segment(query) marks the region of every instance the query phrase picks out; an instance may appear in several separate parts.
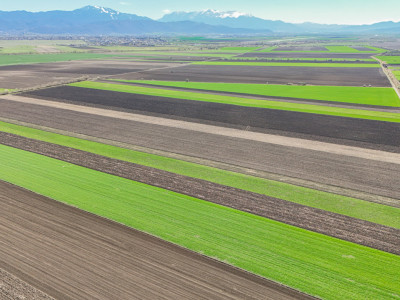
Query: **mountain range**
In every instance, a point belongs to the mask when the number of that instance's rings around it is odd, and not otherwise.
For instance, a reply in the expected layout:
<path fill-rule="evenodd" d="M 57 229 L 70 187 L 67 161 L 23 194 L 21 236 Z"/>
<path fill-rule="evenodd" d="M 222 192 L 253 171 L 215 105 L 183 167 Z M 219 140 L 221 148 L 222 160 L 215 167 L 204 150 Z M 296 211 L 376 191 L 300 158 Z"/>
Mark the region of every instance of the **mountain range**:
<path fill-rule="evenodd" d="M 0 33 L 7 34 L 64 34 L 97 35 L 114 35 L 179 34 L 188 35 L 211 34 L 226 34 L 233 35 L 243 34 L 247 35 L 296 34 L 305 34 L 309 33 L 318 34 L 334 33 L 347 34 L 355 33 L 370 34 L 385 34 L 400 33 L 400 23 L 390 22 L 383 22 L 370 25 L 327 25 L 311 23 L 294 24 L 281 21 L 266 20 L 242 13 L 234 11 L 223 12 L 214 10 L 206 10 L 198 12 L 174 12 L 164 15 L 159 21 L 133 14 L 122 13 L 111 9 L 98 6 L 87 6 L 80 9 L 69 11 L 56 11 L 40 12 L 14 11 L 10 12 L 0 11 Z"/>

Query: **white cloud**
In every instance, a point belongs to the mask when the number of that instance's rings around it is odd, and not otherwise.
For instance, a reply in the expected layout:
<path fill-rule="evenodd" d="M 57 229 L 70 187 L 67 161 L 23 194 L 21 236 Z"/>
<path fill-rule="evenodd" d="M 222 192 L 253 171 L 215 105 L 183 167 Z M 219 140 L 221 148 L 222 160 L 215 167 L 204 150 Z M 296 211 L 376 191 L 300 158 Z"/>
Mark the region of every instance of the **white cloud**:
<path fill-rule="evenodd" d="M 131 5 L 131 3 L 127 2 L 119 2 L 120 5 L 127 6 Z"/>
<path fill-rule="evenodd" d="M 163 12 L 164 14 L 168 14 L 172 12 L 172 11 L 168 9 L 164 9 Z"/>

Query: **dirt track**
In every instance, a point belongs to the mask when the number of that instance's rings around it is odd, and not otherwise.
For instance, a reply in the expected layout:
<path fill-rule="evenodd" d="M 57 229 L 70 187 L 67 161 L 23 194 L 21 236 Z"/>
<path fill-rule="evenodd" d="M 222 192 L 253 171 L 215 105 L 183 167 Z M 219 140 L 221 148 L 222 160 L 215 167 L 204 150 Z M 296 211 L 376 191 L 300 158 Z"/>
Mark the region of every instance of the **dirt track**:
<path fill-rule="evenodd" d="M 365 84 L 377 87 L 391 87 L 390 83 L 380 68 L 343 68 L 327 67 L 323 68 L 315 67 L 274 67 L 252 66 L 228 66 L 196 65 L 191 65 L 175 68 L 169 68 L 161 70 L 139 72 L 135 73 L 113 76 L 112 78 L 120 79 L 137 80 L 143 79 L 148 80 L 182 81 L 209 82 L 253 83 L 259 83 L 264 84 L 267 82 L 271 84 L 282 84 L 303 82 L 308 84 L 319 85 L 342 86 L 362 86 Z"/>
<path fill-rule="evenodd" d="M 400 199 L 400 178 L 398 174 L 398 165 L 376 161 L 297 148 L 264 143 L 218 135 L 218 129 L 215 134 L 199 132 L 182 128 L 169 128 L 169 127 L 88 114 L 36 105 L 0 100 L 1 107 L 0 116 L 21 121 L 49 127 L 140 146 L 199 158 L 208 159 L 232 165 L 311 181 L 315 182 L 397 199 Z"/>
<path fill-rule="evenodd" d="M 152 299 L 312 299 L 312 298 L 267 280 L 218 262 L 132 229 L 68 206 L 0 181 L 0 201 L 2 209 L 0 211 L 0 267 L 10 272 L 57 299 Z"/>
<path fill-rule="evenodd" d="M 40 97 L 54 101 L 66 101 L 80 105 L 85 104 L 114 108 L 135 110 L 145 113 L 153 113 L 188 119 L 192 118 L 199 122 L 217 122 L 226 126 L 236 125 L 245 128 L 249 125 L 254 131 L 277 130 L 333 138 L 393 146 L 400 146 L 400 124 L 359 119 L 278 110 L 247 107 L 199 101 L 192 101 L 177 99 L 108 91 L 67 86 L 34 91 L 23 95 L 30 97 Z"/>
<path fill-rule="evenodd" d="M 70 148 L 33 140 L 0 132 L 0 143 L 6 145 L 29 151 L 99 171 L 173 191 L 218 204 L 248 212 L 292 225 L 328 235 L 377 249 L 393 253 L 400 254 L 400 230 L 340 215 L 278 199 L 201 180 L 175 174 L 135 164 L 125 162 Z"/>

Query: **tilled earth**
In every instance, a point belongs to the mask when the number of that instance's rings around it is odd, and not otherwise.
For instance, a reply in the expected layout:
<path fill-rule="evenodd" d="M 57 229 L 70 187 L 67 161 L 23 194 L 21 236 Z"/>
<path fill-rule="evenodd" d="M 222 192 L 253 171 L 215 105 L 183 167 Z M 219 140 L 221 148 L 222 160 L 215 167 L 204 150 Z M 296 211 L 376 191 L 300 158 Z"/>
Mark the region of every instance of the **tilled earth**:
<path fill-rule="evenodd" d="M 15 274 L 21 279 L 56 299 L 71 300 L 116 299 L 120 300 L 187 299 L 314 299 L 306 295 L 276 283 L 187 250 L 149 235 L 36 194 L 4 182 L 0 181 L 0 268 Z M 52 299 L 48 297 L 34 298 L 32 294 L 27 294 L 25 298 L 11 298 L 12 300 L 27 299 Z M 15 287 L 4 287 L 8 290 Z"/>
<path fill-rule="evenodd" d="M 387 122 L 313 114 L 297 112 L 239 106 L 199 101 L 191 101 L 179 99 L 108 91 L 67 86 L 53 88 L 34 91 L 23 95 L 58 101 L 64 101 L 79 104 L 100 105 L 104 107 L 123 109 L 128 109 L 141 112 L 161 114 L 165 116 L 174 116 L 180 118 L 190 118 L 205 122 L 217 122 L 226 126 L 237 125 L 245 127 L 250 126 L 254 131 L 277 130 L 333 138 L 393 146 L 400 146 L 400 124 Z"/>
<path fill-rule="evenodd" d="M 85 167 L 169 190 L 261 216 L 313 231 L 395 254 L 400 254 L 400 230 L 393 228 L 341 215 L 254 193 L 176 174 L 119 160 L 113 159 L 66 147 L 25 138 L 6 133 L 0 133 L 0 140 L 2 144 L 44 155 Z"/>
<path fill-rule="evenodd" d="M 171 68 L 149 71 L 145 71 L 117 76 L 112 77 L 117 79 L 138 80 L 142 79 L 149 80 L 184 81 L 207 82 L 251 83 L 258 83 L 263 84 L 267 83 L 274 84 L 303 83 L 315 85 L 344 86 L 356 86 L 371 85 L 377 87 L 392 87 L 386 76 L 380 68 L 368 68 L 316 67 L 284 67 L 272 66 L 268 67 L 262 66 L 235 66 L 213 65 L 190 65 L 176 68 Z"/>
<path fill-rule="evenodd" d="M 0 116 L 29 123 L 124 143 L 198 158 L 211 160 L 252 170 L 257 170 L 295 178 L 299 178 L 317 183 L 340 187 L 371 194 L 375 200 L 376 195 L 400 199 L 398 164 L 386 163 L 379 161 L 304 149 L 297 147 L 283 146 L 231 137 L 220 134 L 221 129 L 217 127 L 206 133 L 193 130 L 187 130 L 185 124 L 178 128 L 151 124 L 118 118 L 118 112 L 111 112 L 114 117 L 90 114 L 91 108 L 87 108 L 87 113 L 36 105 L 0 100 L 1 105 Z M 82 112 L 86 107 L 78 107 Z M 310 141 L 304 140 L 305 145 Z M 162 119 L 168 123 L 169 119 Z"/>
<path fill-rule="evenodd" d="M 13 275 L 0 268 L 0 299 L 5 300 L 27 300 L 25 299 L 34 300 L 53 300 L 55 299 L 49 296 Z"/>

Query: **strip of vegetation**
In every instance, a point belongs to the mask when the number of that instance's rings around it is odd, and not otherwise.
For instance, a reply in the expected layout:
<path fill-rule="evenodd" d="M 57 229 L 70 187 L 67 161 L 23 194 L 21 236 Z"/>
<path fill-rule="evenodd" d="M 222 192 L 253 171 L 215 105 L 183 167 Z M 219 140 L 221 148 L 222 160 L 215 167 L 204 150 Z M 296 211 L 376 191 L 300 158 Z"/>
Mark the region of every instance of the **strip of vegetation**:
<path fill-rule="evenodd" d="M 376 58 L 378 58 L 388 64 L 400 64 L 400 56 L 379 56 Z"/>
<path fill-rule="evenodd" d="M 47 63 L 54 62 L 60 62 L 74 60 L 97 59 L 111 57 L 114 55 L 101 54 L 91 53 L 61 53 L 59 54 L 38 54 L 16 55 L 0 55 L 0 66 L 8 65 L 25 64 Z"/>
<path fill-rule="evenodd" d="M 261 47 L 224 47 L 219 49 L 222 51 L 238 51 L 245 52 L 254 51 L 260 48 Z"/>
<path fill-rule="evenodd" d="M 310 86 L 259 84 L 222 83 L 185 82 L 164 81 L 142 80 L 115 80 L 122 82 L 129 82 L 143 84 L 201 90 L 224 92 L 229 92 L 254 95 L 308 99 L 315 100 L 371 105 L 396 107 L 400 107 L 400 100 L 395 91 L 391 88 L 370 87 L 372 88 L 356 87 L 328 86 Z"/>
<path fill-rule="evenodd" d="M 400 71 L 393 71 L 394 76 L 399 80 L 400 80 Z"/>
<path fill-rule="evenodd" d="M 400 229 L 400 209 L 388 206 L 352 198 L 301 187 L 289 184 L 228 171 L 170 158 L 117 147 L 58 134 L 3 122 L 0 122 L 0 130 L 6 132 L 33 139 L 47 142 L 93 153 L 112 158 L 130 162 L 194 178 L 202 179 L 223 185 L 237 188 L 309 206 L 392 227 Z"/>
<path fill-rule="evenodd" d="M 286 52 L 291 53 L 289 52 L 304 53 L 337 53 L 352 54 L 369 53 L 373 54 L 382 53 L 386 52 L 387 50 L 376 47 L 368 46 L 362 46 L 371 49 L 370 51 L 360 51 L 348 46 L 323 46 L 328 50 L 324 51 L 311 51 L 313 50 L 306 51 L 302 50 L 298 50 L 294 48 L 293 46 L 294 50 L 288 51 L 281 51 L 277 50 L 277 47 L 273 47 L 266 49 L 260 51 L 263 52 L 270 52 L 270 51 L 286 53 Z"/>
<path fill-rule="evenodd" d="M 84 82 L 73 83 L 69 85 L 71 86 L 103 90 L 136 94 L 140 94 L 180 99 L 218 103 L 250 107 L 254 107 L 272 109 L 310 113 L 326 115 L 330 115 L 346 117 L 400 123 L 400 114 L 368 110 L 352 109 L 319 105 L 314 105 L 264 100 L 260 100 L 228 96 L 213 95 L 209 94 L 172 90 L 157 88 L 152 88 L 137 86 L 95 82 L 86 81 Z"/>
<path fill-rule="evenodd" d="M 343 299 L 390 299 L 400 296 L 400 287 L 397 283 L 400 262 L 398 256 L 302 229 L 176 193 L 74 165 L 32 153 L 0 145 L 0 179 L 25 188 L 34 192 L 116 221 L 203 254 L 220 260 L 287 285 L 310 294 L 327 299 L 337 299 L 338 294 Z"/>
<path fill-rule="evenodd" d="M 376 60 L 372 59 L 349 58 L 303 58 L 299 57 L 299 58 L 277 57 L 262 57 L 264 56 L 256 57 L 249 57 L 237 56 L 239 57 L 229 58 L 232 60 L 256 61 L 259 60 L 267 60 L 272 62 L 277 61 L 285 61 L 289 62 L 296 61 L 307 61 L 324 62 L 328 63 L 329 62 L 361 62 L 373 62 L 378 63 Z"/>
<path fill-rule="evenodd" d="M 361 64 L 351 63 L 353 64 L 345 63 L 312 63 L 290 62 L 236 62 L 214 61 L 203 61 L 199 62 L 194 62 L 191 64 L 198 65 L 206 65 L 229 66 L 254 66 L 277 67 L 313 67 L 334 68 L 380 68 L 380 64 Z"/>

